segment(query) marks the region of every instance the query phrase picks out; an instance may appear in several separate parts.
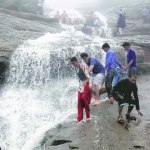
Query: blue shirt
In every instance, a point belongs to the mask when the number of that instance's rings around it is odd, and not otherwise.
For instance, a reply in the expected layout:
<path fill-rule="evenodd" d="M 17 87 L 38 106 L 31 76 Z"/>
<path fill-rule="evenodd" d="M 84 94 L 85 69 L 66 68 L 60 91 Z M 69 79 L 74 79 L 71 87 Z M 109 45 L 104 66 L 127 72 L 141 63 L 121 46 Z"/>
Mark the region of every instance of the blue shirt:
<path fill-rule="evenodd" d="M 87 64 L 90 68 L 90 65 L 94 65 L 93 71 L 92 69 L 93 74 L 104 73 L 105 71 L 103 66 L 96 58 L 92 58 L 90 57 Z"/>
<path fill-rule="evenodd" d="M 106 56 L 106 64 L 105 68 L 106 72 L 109 72 L 111 70 L 109 69 L 116 68 L 117 66 L 122 67 L 121 63 L 117 60 L 115 53 L 110 49 L 109 49 Z"/>
<path fill-rule="evenodd" d="M 135 67 L 136 67 L 136 55 L 134 50 L 130 49 L 127 55 L 127 64 L 129 64 L 132 59 L 133 61 L 133 62 L 130 66 L 130 68 Z"/>

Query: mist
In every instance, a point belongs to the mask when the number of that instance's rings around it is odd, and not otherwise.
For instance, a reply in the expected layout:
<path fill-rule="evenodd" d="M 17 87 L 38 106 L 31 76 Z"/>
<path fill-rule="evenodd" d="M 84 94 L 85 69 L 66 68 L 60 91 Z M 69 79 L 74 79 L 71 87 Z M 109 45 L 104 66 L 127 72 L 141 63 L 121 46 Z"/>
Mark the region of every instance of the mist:
<path fill-rule="evenodd" d="M 68 8 L 72 9 L 79 8 L 93 8 L 91 7 L 99 6 L 101 4 L 102 0 L 60 0 L 62 1 L 58 0 L 45 0 L 44 5 L 45 7 L 52 8 Z"/>

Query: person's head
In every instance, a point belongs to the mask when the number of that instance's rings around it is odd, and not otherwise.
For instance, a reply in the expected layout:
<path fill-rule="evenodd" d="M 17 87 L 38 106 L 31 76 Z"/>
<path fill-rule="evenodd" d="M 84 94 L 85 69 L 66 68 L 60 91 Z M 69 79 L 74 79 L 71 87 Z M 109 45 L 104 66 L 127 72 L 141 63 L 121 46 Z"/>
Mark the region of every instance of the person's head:
<path fill-rule="evenodd" d="M 80 56 L 86 64 L 87 62 L 88 64 L 89 57 L 90 56 L 86 53 L 84 52 L 80 54 Z"/>
<path fill-rule="evenodd" d="M 79 67 L 79 62 L 77 58 L 76 57 L 72 57 L 70 60 L 72 65 L 76 67 Z"/>
<path fill-rule="evenodd" d="M 106 52 L 108 52 L 109 48 L 110 50 L 110 45 L 107 43 L 106 43 L 102 45 L 102 49 Z"/>
<path fill-rule="evenodd" d="M 87 24 L 84 24 L 84 28 L 88 27 L 87 26 Z"/>
<path fill-rule="evenodd" d="M 125 50 L 128 51 L 130 50 L 130 43 L 126 42 L 125 41 L 122 45 L 122 48 L 123 46 Z"/>
<path fill-rule="evenodd" d="M 131 75 L 129 78 L 131 83 L 133 84 L 137 84 L 136 83 L 137 76 L 135 75 Z"/>

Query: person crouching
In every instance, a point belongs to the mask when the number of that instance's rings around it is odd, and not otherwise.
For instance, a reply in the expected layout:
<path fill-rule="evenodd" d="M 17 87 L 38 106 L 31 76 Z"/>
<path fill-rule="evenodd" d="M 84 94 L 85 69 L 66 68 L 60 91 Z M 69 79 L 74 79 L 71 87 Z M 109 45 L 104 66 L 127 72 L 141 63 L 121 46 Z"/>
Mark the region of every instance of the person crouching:
<path fill-rule="evenodd" d="M 111 92 L 110 100 L 113 101 L 115 99 L 118 103 L 118 113 L 119 111 L 118 121 L 119 123 L 123 123 L 124 121 L 122 113 L 124 105 L 126 104 L 124 103 L 128 103 L 129 104 L 128 109 L 126 115 L 126 119 L 131 120 L 135 120 L 137 119 L 133 116 L 131 116 L 131 113 L 135 105 L 137 111 L 140 116 L 144 116 L 143 115 L 140 110 L 138 94 L 137 92 L 138 90 L 136 83 L 136 78 L 138 78 L 134 75 L 131 75 L 129 78 L 123 79 L 118 82 L 113 88 Z"/>

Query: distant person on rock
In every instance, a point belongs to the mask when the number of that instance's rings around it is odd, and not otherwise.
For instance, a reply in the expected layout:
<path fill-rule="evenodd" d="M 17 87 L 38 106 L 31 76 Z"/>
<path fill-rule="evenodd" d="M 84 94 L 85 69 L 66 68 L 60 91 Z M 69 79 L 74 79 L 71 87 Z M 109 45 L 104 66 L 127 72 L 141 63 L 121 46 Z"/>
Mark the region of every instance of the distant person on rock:
<path fill-rule="evenodd" d="M 44 0 L 37 0 L 37 14 L 42 15 L 43 15 L 43 6 Z"/>
<path fill-rule="evenodd" d="M 85 24 L 84 25 L 82 29 L 82 31 L 84 34 L 91 35 L 93 34 L 93 32 L 92 28 L 88 26 Z"/>
<path fill-rule="evenodd" d="M 148 23 L 148 20 L 150 13 L 148 9 L 149 8 L 143 8 L 142 13 L 143 23 Z"/>
<path fill-rule="evenodd" d="M 61 19 L 61 16 L 59 11 L 57 11 L 55 15 L 55 18 L 59 20 Z"/>
<path fill-rule="evenodd" d="M 97 17 L 96 17 L 93 24 L 94 27 L 100 27 L 98 28 L 102 27 L 102 23 L 100 19 Z"/>
<path fill-rule="evenodd" d="M 125 16 L 126 16 L 126 13 L 124 8 L 120 8 L 117 12 L 118 19 L 120 14 L 121 14 Z"/>
<path fill-rule="evenodd" d="M 86 53 L 84 52 L 85 53 L 81 53 L 80 55 L 83 60 L 88 66 L 89 68 L 88 67 L 88 72 L 90 73 L 92 77 L 92 81 L 94 93 L 94 100 L 95 98 L 94 106 L 95 106 L 99 105 L 101 101 L 100 102 L 100 98 L 99 91 L 103 83 L 104 77 L 104 68 L 102 64 L 95 58 L 91 57 Z"/>
<path fill-rule="evenodd" d="M 66 24 L 68 21 L 68 15 L 65 10 L 64 10 L 62 14 L 61 15 L 61 19 L 62 23 Z"/>
<path fill-rule="evenodd" d="M 123 108 L 126 102 L 127 103 L 129 104 L 126 116 L 126 119 L 131 120 L 135 120 L 137 119 L 133 116 L 131 116 L 131 113 L 135 105 L 136 107 L 136 109 L 138 113 L 138 115 L 143 116 L 143 115 L 140 110 L 138 94 L 137 92 L 138 90 L 136 83 L 136 79 L 137 79 L 135 75 L 133 75 L 129 78 L 123 79 L 118 82 L 113 88 L 111 92 L 110 98 L 112 102 L 112 104 L 115 99 L 118 103 L 118 113 L 119 111 L 118 122 L 120 123 L 124 123 L 123 115 L 122 114 Z"/>
<path fill-rule="evenodd" d="M 119 14 L 119 17 L 117 21 L 117 29 L 120 35 L 124 34 L 123 33 L 123 30 L 126 26 L 126 20 L 124 15 L 123 14 Z"/>
<path fill-rule="evenodd" d="M 116 73 L 116 69 L 117 67 L 122 68 L 123 68 L 121 64 L 118 60 L 114 52 L 112 52 L 114 51 L 110 49 L 110 45 L 107 43 L 106 43 L 102 45 L 102 49 L 106 52 L 106 56 L 105 71 L 105 85 L 108 96 L 108 98 L 110 98 L 110 94 L 112 89 L 112 83 Z"/>
<path fill-rule="evenodd" d="M 131 76 L 132 75 L 136 75 L 137 70 L 136 65 L 136 54 L 134 50 L 132 48 L 131 50 L 131 46 L 128 42 L 124 42 L 122 45 L 127 53 L 127 64 L 124 68 L 124 70 L 127 70 L 127 73 L 130 78 Z"/>
<path fill-rule="evenodd" d="M 89 105 L 91 101 L 92 93 L 92 82 L 90 78 L 90 76 L 86 67 L 86 66 L 80 63 L 79 62 L 76 57 L 72 57 L 71 60 L 72 65 L 75 66 L 75 69 L 79 79 L 79 83 L 78 98 L 78 111 L 77 122 L 81 121 L 82 119 L 83 121 L 83 109 L 85 109 L 86 115 L 86 121 L 89 122 L 91 120 L 90 115 L 90 107 Z"/>
<path fill-rule="evenodd" d="M 86 24 L 89 26 L 93 26 L 94 24 L 94 20 L 95 22 L 96 16 L 95 14 L 92 10 L 86 20 Z"/>

